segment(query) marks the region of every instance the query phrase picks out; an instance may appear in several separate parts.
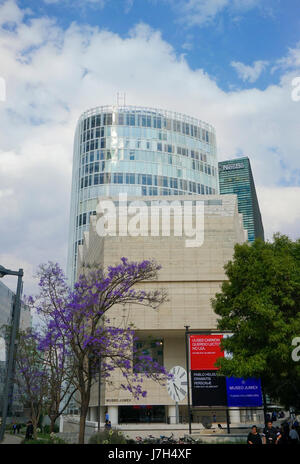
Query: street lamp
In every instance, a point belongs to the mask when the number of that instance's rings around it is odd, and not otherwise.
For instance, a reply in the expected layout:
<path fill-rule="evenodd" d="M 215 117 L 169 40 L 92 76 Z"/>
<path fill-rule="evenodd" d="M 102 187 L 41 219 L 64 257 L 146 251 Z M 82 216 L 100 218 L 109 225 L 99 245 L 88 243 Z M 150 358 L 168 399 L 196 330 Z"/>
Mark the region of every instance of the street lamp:
<path fill-rule="evenodd" d="M 14 377 L 15 364 L 16 352 L 17 348 L 16 339 L 19 328 L 20 317 L 21 303 L 22 285 L 23 269 L 19 269 L 19 271 L 13 271 L 6 268 L 0 265 L 0 279 L 7 275 L 13 275 L 18 277 L 17 288 L 16 296 L 12 306 L 11 325 L 11 330 L 9 347 L 7 367 L 7 374 L 4 387 L 3 396 L 2 420 L 0 432 L 0 443 L 3 440 L 5 431 L 6 423 L 9 401 L 9 394 L 12 390 Z"/>

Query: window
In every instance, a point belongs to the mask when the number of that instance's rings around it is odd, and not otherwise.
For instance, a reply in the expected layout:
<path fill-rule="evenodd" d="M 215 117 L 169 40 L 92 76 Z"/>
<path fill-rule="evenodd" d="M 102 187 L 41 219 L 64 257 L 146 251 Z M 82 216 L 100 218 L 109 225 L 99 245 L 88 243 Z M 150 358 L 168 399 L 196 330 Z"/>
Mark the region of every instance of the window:
<path fill-rule="evenodd" d="M 133 174 L 129 173 L 131 174 L 126 174 L 126 184 L 135 184 L 135 174 Z"/>
<path fill-rule="evenodd" d="M 159 128 L 160 130 L 161 126 L 161 118 L 159 117 L 154 116 L 153 121 L 153 127 L 155 128 Z"/>
<path fill-rule="evenodd" d="M 129 113 L 131 114 L 126 114 L 126 125 L 131 126 L 135 126 L 135 114 L 133 113 Z"/>
<path fill-rule="evenodd" d="M 139 356 L 149 356 L 152 358 L 153 362 L 158 364 L 156 370 L 154 366 L 153 372 L 159 372 L 159 366 L 163 366 L 163 351 L 164 343 L 163 339 L 148 340 L 140 339 L 135 342 L 134 365 L 138 365 L 141 369 L 137 369 L 136 371 L 143 372 L 150 372 L 149 366 L 146 360 L 144 362 L 138 360 Z"/>
<path fill-rule="evenodd" d="M 103 125 L 112 125 L 112 113 L 105 113 L 107 114 L 103 114 Z"/>
<path fill-rule="evenodd" d="M 122 114 L 118 114 L 118 118 L 117 120 L 119 125 L 124 125 L 124 115 Z"/>

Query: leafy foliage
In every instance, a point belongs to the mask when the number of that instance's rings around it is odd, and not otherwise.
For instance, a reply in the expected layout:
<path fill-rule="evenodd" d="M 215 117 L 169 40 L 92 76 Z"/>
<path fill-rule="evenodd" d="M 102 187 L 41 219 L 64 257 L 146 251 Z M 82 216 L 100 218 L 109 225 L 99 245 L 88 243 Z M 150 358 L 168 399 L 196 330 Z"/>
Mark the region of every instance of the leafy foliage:
<path fill-rule="evenodd" d="M 247 377 L 260 377 L 265 391 L 270 397 L 288 407 L 292 406 L 300 408 L 300 363 L 293 362 L 291 354 L 293 349 L 292 344 L 292 339 L 300 335 L 300 240 L 293 242 L 287 236 L 276 234 L 272 243 L 256 240 L 251 247 L 247 244 L 236 245 L 233 259 L 225 267 L 226 274 L 229 280 L 222 284 L 222 292 L 216 295 L 212 303 L 215 311 L 220 317 L 218 324 L 218 329 L 232 332 L 233 336 L 223 339 L 222 347 L 233 354 L 231 359 L 219 359 L 218 364 L 221 368 L 220 373 L 228 376 Z"/>
<path fill-rule="evenodd" d="M 110 429 L 112 430 L 105 430 L 101 431 L 96 434 L 92 435 L 89 440 L 89 444 L 126 444 L 127 442 L 126 438 L 125 437 L 122 432 L 119 431 L 114 429 Z"/>
<path fill-rule="evenodd" d="M 135 349 L 136 336 L 132 325 L 120 326 L 112 325 L 106 314 L 114 306 L 126 308 L 130 303 L 156 309 L 167 299 L 165 290 L 145 291 L 138 286 L 145 281 L 155 280 L 160 266 L 153 261 L 130 262 L 125 258 L 121 258 L 121 263 L 115 266 L 109 266 L 106 271 L 100 267 L 84 268 L 84 273 L 80 276 L 73 290 L 69 289 L 64 275 L 58 264 L 52 263 L 41 265 L 38 272 L 40 291 L 39 295 L 27 298 L 27 304 L 37 311 L 43 322 L 42 328 L 33 335 L 36 346 L 36 354 L 41 361 L 48 380 L 47 384 L 46 409 L 53 425 L 66 406 L 66 399 L 78 391 L 80 398 L 80 425 L 79 442 L 83 444 L 85 423 L 93 383 L 98 380 L 100 361 L 101 359 L 101 375 L 109 383 L 113 372 L 117 369 L 124 381 L 120 384 L 121 388 L 128 391 L 136 398 L 145 397 L 147 393 L 142 384 L 145 377 L 161 383 L 169 376 L 164 367 L 153 361 L 151 357 Z"/>

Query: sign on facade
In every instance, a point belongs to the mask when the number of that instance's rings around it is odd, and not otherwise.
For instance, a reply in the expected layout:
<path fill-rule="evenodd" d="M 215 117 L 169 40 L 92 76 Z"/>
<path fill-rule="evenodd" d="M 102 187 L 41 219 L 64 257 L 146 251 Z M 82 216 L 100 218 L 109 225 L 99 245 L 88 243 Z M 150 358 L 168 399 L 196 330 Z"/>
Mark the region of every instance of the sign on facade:
<path fill-rule="evenodd" d="M 263 403 L 261 389 L 261 384 L 260 379 L 251 378 L 249 379 L 245 379 L 239 378 L 232 377 L 226 378 L 227 402 L 229 407 L 261 407 Z"/>
<path fill-rule="evenodd" d="M 263 403 L 262 398 L 260 379 L 251 378 L 245 379 L 232 377 L 228 378 L 224 376 L 218 375 L 217 371 L 219 368 L 215 366 L 217 359 L 224 357 L 224 352 L 220 346 L 223 335 L 190 335 L 190 367 L 191 371 L 192 403 L 193 406 L 217 406 L 240 407 L 261 407 Z"/>

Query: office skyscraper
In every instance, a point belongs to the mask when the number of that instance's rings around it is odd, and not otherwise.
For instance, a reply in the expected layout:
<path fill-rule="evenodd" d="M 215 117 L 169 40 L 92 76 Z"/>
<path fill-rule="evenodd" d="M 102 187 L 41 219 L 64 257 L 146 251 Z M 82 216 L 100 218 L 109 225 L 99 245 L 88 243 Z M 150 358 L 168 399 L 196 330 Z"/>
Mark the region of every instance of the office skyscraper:
<path fill-rule="evenodd" d="M 116 196 L 120 193 L 126 192 L 129 196 L 185 195 L 189 194 L 200 195 L 219 194 L 215 132 L 211 125 L 194 118 L 174 112 L 150 108 L 117 105 L 99 107 L 86 111 L 79 119 L 76 130 L 74 144 L 72 185 L 69 236 L 68 265 L 67 273 L 71 284 L 75 280 L 78 245 L 82 243 L 83 234 L 89 227 L 89 216 L 94 214 L 99 197 Z"/>
<path fill-rule="evenodd" d="M 248 156 L 242 158 L 219 162 L 219 182 L 220 194 L 236 194 L 238 199 L 238 212 L 243 214 L 243 219 L 244 227 L 248 232 L 248 238 L 249 242 L 253 242 L 256 238 L 260 238 L 264 240 L 264 232 L 261 215 L 250 163 Z"/>

